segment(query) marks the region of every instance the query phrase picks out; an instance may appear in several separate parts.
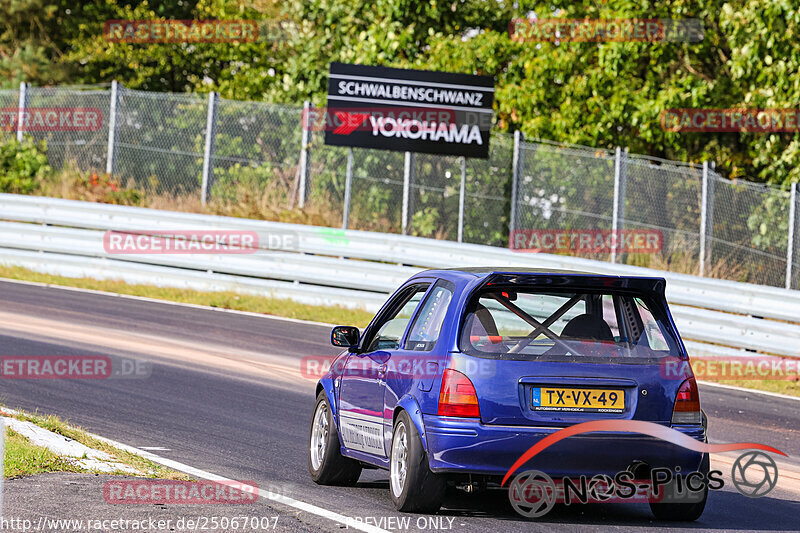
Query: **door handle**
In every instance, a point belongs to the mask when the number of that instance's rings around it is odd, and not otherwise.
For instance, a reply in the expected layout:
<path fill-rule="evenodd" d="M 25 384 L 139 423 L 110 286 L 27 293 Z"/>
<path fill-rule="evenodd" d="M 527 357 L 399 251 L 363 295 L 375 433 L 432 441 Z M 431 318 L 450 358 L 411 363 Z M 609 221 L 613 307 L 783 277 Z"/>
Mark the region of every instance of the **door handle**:
<path fill-rule="evenodd" d="M 382 379 L 386 376 L 387 366 L 387 364 L 383 364 L 378 367 L 378 377 Z"/>

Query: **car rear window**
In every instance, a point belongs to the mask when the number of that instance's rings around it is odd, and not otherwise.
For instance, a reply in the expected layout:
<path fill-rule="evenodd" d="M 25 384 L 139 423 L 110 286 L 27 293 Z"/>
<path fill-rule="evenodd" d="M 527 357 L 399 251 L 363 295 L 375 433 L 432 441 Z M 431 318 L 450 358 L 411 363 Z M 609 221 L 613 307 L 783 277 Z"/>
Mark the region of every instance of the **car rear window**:
<path fill-rule="evenodd" d="M 587 362 L 647 362 L 669 356 L 680 356 L 678 343 L 669 326 L 664 309 L 647 294 L 638 294 L 625 290 L 599 290 L 543 291 L 539 288 L 524 289 L 516 288 L 499 288 L 483 289 L 471 299 L 462 321 L 459 348 L 466 353 L 482 357 Z"/>

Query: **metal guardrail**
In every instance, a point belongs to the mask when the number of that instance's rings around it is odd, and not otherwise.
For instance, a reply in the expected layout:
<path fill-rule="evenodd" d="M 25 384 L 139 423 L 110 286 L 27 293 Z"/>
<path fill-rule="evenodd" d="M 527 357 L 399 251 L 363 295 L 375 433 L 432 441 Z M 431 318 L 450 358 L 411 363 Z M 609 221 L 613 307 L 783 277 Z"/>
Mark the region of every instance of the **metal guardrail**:
<path fill-rule="evenodd" d="M 390 292 L 420 268 L 487 265 L 583 270 L 601 273 L 665 277 L 672 312 L 691 353 L 706 355 L 747 355 L 755 352 L 800 358 L 800 292 L 705 278 L 565 256 L 516 253 L 506 249 L 405 236 L 166 211 L 39 197 L 0 194 L 0 263 L 21 266 L 57 275 L 100 278 L 210 291 L 233 291 L 268 295 L 315 304 L 332 304 L 376 310 Z M 164 231 L 197 230 L 240 230 L 261 233 L 290 233 L 297 238 L 295 251 L 258 250 L 255 254 L 232 255 L 210 254 L 108 254 L 103 247 L 103 234 L 109 230 L 157 234 Z"/>

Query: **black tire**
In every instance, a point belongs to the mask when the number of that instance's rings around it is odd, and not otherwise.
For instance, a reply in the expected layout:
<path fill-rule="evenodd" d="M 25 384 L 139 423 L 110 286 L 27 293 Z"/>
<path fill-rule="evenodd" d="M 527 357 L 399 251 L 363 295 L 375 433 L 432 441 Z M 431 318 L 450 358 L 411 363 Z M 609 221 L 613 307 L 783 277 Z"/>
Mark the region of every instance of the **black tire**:
<path fill-rule="evenodd" d="M 392 443 L 390 450 L 390 492 L 395 508 L 400 512 L 434 513 L 440 509 L 446 491 L 446 479 L 430 471 L 428 460 L 416 427 L 406 412 L 402 411 L 398 416 L 394 425 Z M 395 441 L 401 439 L 405 433 L 406 451 L 406 474 L 403 483 L 394 472 L 395 463 L 394 459 Z"/>
<path fill-rule="evenodd" d="M 706 484 L 703 489 L 701 499 L 690 503 L 658 503 L 650 502 L 651 511 L 657 519 L 667 521 L 677 521 L 688 522 L 697 520 L 702 514 L 706 505 L 709 490 Z M 709 458 L 708 454 L 705 454 L 701 463 L 700 471 L 704 473 L 707 478 L 710 467 Z M 663 488 L 669 490 L 669 486 Z"/>
<path fill-rule="evenodd" d="M 341 455 L 337 430 L 325 392 L 321 391 L 317 397 L 314 412 L 312 417 L 307 450 L 309 472 L 313 481 L 321 485 L 341 485 L 350 486 L 355 485 L 361 473 L 362 468 L 359 462 Z M 322 416 L 327 420 L 327 435 L 319 434 L 315 444 L 315 425 L 317 417 L 321 410 L 325 410 Z M 312 459 L 312 444 L 316 446 L 323 443 L 322 452 Z"/>

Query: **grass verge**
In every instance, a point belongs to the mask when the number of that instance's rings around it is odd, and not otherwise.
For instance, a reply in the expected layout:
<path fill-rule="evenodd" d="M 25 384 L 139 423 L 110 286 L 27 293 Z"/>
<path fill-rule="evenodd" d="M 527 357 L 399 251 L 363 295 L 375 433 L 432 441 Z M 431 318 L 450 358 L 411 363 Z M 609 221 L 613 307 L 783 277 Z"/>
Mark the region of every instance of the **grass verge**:
<path fill-rule="evenodd" d="M 52 432 L 74 440 L 86 446 L 109 454 L 121 463 L 135 468 L 150 478 L 164 479 L 193 480 L 189 476 L 153 462 L 143 457 L 117 448 L 88 434 L 84 429 L 72 425 L 53 415 L 44 416 L 17 411 L 16 413 L 4 415 L 21 420 L 31 422 Z M 11 430 L 7 429 L 4 475 L 5 479 L 47 472 L 84 472 L 84 470 L 71 463 L 68 458 L 61 457 L 49 450 L 32 444 L 26 438 Z"/>
<path fill-rule="evenodd" d="M 9 479 L 50 472 L 82 472 L 79 468 L 65 458 L 58 455 L 45 448 L 32 444 L 28 439 L 9 428 L 6 431 L 4 465 L 4 478 Z"/>
<path fill-rule="evenodd" d="M 787 380 L 714 380 L 703 377 L 703 381 L 710 381 L 724 385 L 728 385 L 770 392 L 778 393 L 791 396 L 800 397 L 800 382 Z"/>
<path fill-rule="evenodd" d="M 373 313 L 333 306 L 317 306 L 298 303 L 289 300 L 242 294 L 231 292 L 205 292 L 172 288 L 166 288 L 147 285 L 132 285 L 121 281 L 99 280 L 88 278 L 73 278 L 40 273 L 20 267 L 10 266 L 0 266 L 0 278 L 29 281 L 109 292 L 221 308 L 253 312 L 276 316 L 338 324 L 365 327 L 372 318 Z"/>

